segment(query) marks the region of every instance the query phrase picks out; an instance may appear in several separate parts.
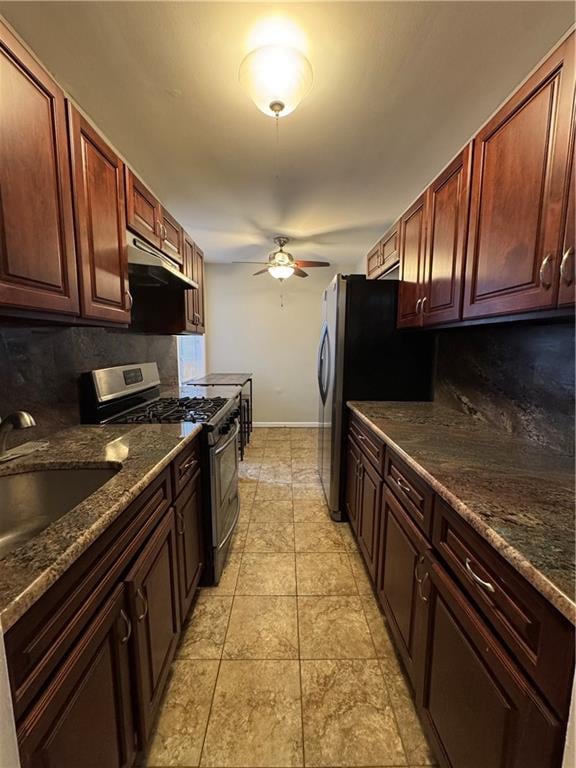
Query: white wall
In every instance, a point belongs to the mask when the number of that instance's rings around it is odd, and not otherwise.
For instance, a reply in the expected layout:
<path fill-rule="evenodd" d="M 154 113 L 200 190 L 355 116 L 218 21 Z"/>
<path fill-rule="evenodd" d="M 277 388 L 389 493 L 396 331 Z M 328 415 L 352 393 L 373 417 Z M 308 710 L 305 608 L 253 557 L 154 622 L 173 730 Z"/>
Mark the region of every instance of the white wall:
<path fill-rule="evenodd" d="M 270 423 L 316 423 L 318 418 L 318 404 L 316 374 L 317 347 L 321 320 L 321 295 L 337 270 L 331 268 L 311 269 L 307 279 L 293 277 L 282 283 L 265 274 L 253 278 L 257 265 L 206 264 L 206 336 L 207 370 L 211 372 L 252 372 L 254 376 L 254 421 Z M 282 293 L 284 306 L 280 307 Z"/>

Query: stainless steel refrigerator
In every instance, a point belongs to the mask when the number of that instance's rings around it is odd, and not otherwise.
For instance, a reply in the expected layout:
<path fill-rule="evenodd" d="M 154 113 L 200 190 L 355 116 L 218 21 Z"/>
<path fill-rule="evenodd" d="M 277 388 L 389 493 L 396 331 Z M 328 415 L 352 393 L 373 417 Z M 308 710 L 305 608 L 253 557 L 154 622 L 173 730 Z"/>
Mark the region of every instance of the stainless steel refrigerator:
<path fill-rule="evenodd" d="M 364 276 L 337 274 L 323 293 L 323 317 L 318 350 L 319 426 L 318 467 L 327 503 L 333 520 L 344 520 L 345 445 L 348 419 L 347 400 L 423 401 L 432 399 L 435 350 L 435 333 L 428 331 L 396 330 L 398 280 L 367 280 Z"/>

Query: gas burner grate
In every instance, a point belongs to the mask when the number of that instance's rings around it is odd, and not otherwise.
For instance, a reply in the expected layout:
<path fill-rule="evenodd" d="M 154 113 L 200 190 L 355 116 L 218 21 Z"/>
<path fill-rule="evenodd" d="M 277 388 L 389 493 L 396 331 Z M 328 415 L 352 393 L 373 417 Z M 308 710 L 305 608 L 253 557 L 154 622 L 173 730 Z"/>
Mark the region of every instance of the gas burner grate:
<path fill-rule="evenodd" d="M 222 397 L 206 398 L 190 397 L 182 398 L 161 398 L 136 409 L 115 419 L 124 423 L 176 423 L 181 422 L 204 423 L 213 418 L 222 407 L 227 404 L 227 399 Z"/>

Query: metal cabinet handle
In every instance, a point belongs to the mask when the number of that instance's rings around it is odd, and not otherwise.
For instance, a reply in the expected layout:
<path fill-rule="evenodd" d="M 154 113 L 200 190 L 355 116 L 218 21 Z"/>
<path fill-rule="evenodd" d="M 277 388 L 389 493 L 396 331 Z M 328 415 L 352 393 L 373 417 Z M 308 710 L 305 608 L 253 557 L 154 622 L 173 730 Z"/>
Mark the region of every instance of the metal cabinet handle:
<path fill-rule="evenodd" d="M 145 596 L 141 588 L 138 588 L 136 592 L 136 598 L 140 598 L 143 604 L 143 611 L 139 616 L 138 613 L 136 617 L 139 622 L 143 620 L 146 616 L 148 612 L 148 604 Z"/>
<path fill-rule="evenodd" d="M 467 557 L 465 560 L 465 566 L 468 573 L 472 580 L 478 585 L 485 590 L 489 592 L 494 593 L 495 589 L 491 583 L 484 580 L 479 577 L 473 570 L 471 566 L 471 560 Z"/>
<path fill-rule="evenodd" d="M 133 297 L 130 291 L 128 289 L 126 292 L 126 296 L 128 300 L 128 304 L 127 308 L 129 312 L 132 309 L 133 305 Z"/>
<path fill-rule="evenodd" d="M 181 466 L 182 473 L 184 473 L 196 466 L 198 465 L 198 460 L 195 458 L 191 459 L 189 459 L 186 463 Z"/>
<path fill-rule="evenodd" d="M 165 225 L 163 223 L 160 224 L 161 234 L 161 238 L 164 240 L 168 239 L 167 238 L 167 230 Z"/>
<path fill-rule="evenodd" d="M 423 299 L 419 298 L 416 303 L 415 309 L 415 313 L 418 314 L 420 313 L 420 305 Z"/>
<path fill-rule="evenodd" d="M 409 495 L 412 491 L 411 487 L 399 476 L 399 477 L 395 478 L 395 481 L 399 488 L 403 491 Z"/>
<path fill-rule="evenodd" d="M 194 318 L 195 318 L 197 323 L 200 323 L 200 314 L 198 312 L 194 312 Z"/>
<path fill-rule="evenodd" d="M 545 276 L 547 270 L 553 259 L 553 255 L 549 252 L 543 260 L 539 272 L 540 282 L 543 288 L 547 290 L 551 288 L 553 282 L 549 279 L 546 279 Z"/>
<path fill-rule="evenodd" d="M 424 314 L 425 309 L 425 305 L 427 301 L 427 296 L 424 296 L 421 302 L 421 306 L 420 308 L 421 314 Z"/>
<path fill-rule="evenodd" d="M 423 594 L 422 588 L 424 584 L 429 577 L 428 571 L 427 570 L 422 578 L 419 577 L 418 568 L 420 564 L 424 562 L 424 560 L 421 556 L 417 561 L 414 570 L 414 577 L 418 585 L 418 594 L 420 598 L 423 602 L 428 602 L 428 597 Z"/>
<path fill-rule="evenodd" d="M 185 527 L 185 523 L 183 514 L 181 510 L 176 510 L 177 532 L 180 536 L 184 535 Z"/>
<path fill-rule="evenodd" d="M 574 247 L 569 247 L 564 253 L 561 261 L 560 270 L 560 274 L 562 282 L 567 286 L 573 285 L 574 280 L 574 269 L 568 269 L 567 267 L 569 260 L 574 258 L 574 254 L 575 250 Z"/>
<path fill-rule="evenodd" d="M 120 640 L 120 644 L 126 644 L 131 636 L 132 630 L 132 625 L 130 620 L 124 609 L 121 609 L 120 616 L 124 623 L 126 629 L 125 634 Z"/>
<path fill-rule="evenodd" d="M 357 436 L 359 441 L 364 442 L 368 439 L 364 436 L 359 434 Z"/>

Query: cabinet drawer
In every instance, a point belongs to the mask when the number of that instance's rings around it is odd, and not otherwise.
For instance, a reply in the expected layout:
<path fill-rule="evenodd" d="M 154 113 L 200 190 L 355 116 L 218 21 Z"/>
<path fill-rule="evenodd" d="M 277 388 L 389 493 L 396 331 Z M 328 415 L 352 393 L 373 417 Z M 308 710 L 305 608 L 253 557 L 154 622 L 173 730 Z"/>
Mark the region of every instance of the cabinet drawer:
<path fill-rule="evenodd" d="M 349 430 L 351 436 L 364 454 L 379 472 L 381 476 L 384 470 L 385 442 L 359 419 L 353 415 L 351 418 Z"/>
<path fill-rule="evenodd" d="M 384 479 L 395 495 L 402 503 L 406 512 L 410 515 L 419 528 L 430 538 L 432 531 L 433 492 L 396 454 L 389 449 L 386 455 L 384 473 Z"/>
<path fill-rule="evenodd" d="M 437 499 L 434 516 L 433 544 L 455 577 L 512 652 L 514 656 L 558 712 L 562 715 L 567 711 L 574 660 L 574 628 L 519 574 L 453 510 L 443 500 Z"/>
<path fill-rule="evenodd" d="M 200 467 L 200 439 L 195 439 L 192 443 L 183 450 L 176 458 L 172 465 L 174 492 L 175 499 L 195 474 Z"/>

